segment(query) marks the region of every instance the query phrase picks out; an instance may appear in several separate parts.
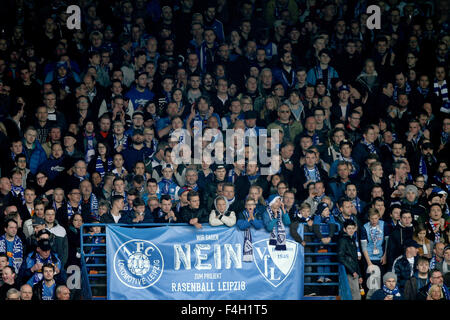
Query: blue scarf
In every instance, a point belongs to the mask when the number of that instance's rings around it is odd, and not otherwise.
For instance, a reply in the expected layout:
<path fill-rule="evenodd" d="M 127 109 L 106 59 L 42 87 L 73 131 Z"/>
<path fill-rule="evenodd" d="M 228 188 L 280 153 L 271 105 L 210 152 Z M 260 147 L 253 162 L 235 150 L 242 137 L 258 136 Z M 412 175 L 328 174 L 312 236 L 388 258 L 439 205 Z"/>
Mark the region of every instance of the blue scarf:
<path fill-rule="evenodd" d="M 260 173 L 256 173 L 258 174 L 252 176 L 248 175 L 247 176 L 249 181 L 251 185 L 260 177 Z"/>
<path fill-rule="evenodd" d="M 315 182 L 321 181 L 320 173 L 318 168 L 315 164 L 314 169 L 313 177 L 311 177 L 308 170 L 306 165 L 304 165 L 304 173 L 307 180 L 311 180 L 307 178 L 309 177 L 313 179 L 310 179 Z"/>
<path fill-rule="evenodd" d="M 94 138 L 95 135 L 93 134 L 89 136 L 85 135 L 84 135 L 87 140 L 86 151 L 85 160 L 88 164 L 95 153 Z"/>
<path fill-rule="evenodd" d="M 419 86 L 418 85 L 417 90 L 423 97 L 426 97 L 427 96 L 429 92 L 429 88 L 426 88 L 424 89 Z"/>
<path fill-rule="evenodd" d="M 276 228 L 275 228 L 271 231 L 269 245 L 275 245 L 275 250 L 279 251 L 284 250 L 286 250 L 286 232 L 284 224 L 282 222 L 282 218 L 283 212 L 280 208 L 279 211 L 277 218 L 277 223 Z M 270 206 L 268 204 L 267 209 L 270 219 L 275 219 L 274 214 Z"/>
<path fill-rule="evenodd" d="M 90 210 L 91 216 L 97 220 L 101 219 L 100 218 L 100 216 L 98 214 L 98 200 L 96 196 L 92 193 L 89 199 L 90 205 Z"/>
<path fill-rule="evenodd" d="M 16 235 L 13 241 L 13 251 L 8 253 L 7 248 L 7 244 L 6 235 L 4 235 L 0 237 L 0 252 L 7 254 L 7 255 L 9 259 L 9 265 L 13 267 L 14 267 L 16 274 L 18 273 L 22 264 L 23 260 L 23 245 L 21 239 Z"/>
<path fill-rule="evenodd" d="M 67 203 L 67 216 L 70 220 L 70 217 L 74 214 L 75 214 L 74 210 L 69 201 Z M 81 208 L 81 200 L 80 203 L 78 205 L 76 213 L 82 214 L 81 213 L 82 209 Z"/>
<path fill-rule="evenodd" d="M 120 174 L 117 169 L 118 168 L 113 169 L 112 172 L 114 174 L 118 177 L 123 177 L 125 170 L 125 169 L 126 168 L 122 167 Z"/>
<path fill-rule="evenodd" d="M 369 153 L 373 154 L 377 154 L 377 152 L 375 148 L 375 145 L 372 143 L 367 142 L 364 138 L 361 141 L 364 145 L 368 147 L 369 151 Z"/>
<path fill-rule="evenodd" d="M 401 297 L 401 295 L 399 289 L 397 285 L 396 286 L 393 290 L 390 290 L 390 289 L 385 286 L 387 285 L 383 285 L 383 289 L 382 287 L 383 292 L 387 295 L 398 296 L 396 297 Z"/>
<path fill-rule="evenodd" d="M 315 69 L 316 75 L 316 81 L 320 79 L 324 79 L 323 71 L 319 64 Z M 331 72 L 331 68 L 328 66 L 326 70 L 327 72 L 327 88 L 330 88 L 331 86 L 331 80 L 332 76 Z"/>
<path fill-rule="evenodd" d="M 128 136 L 124 134 L 122 139 L 118 140 L 115 134 L 113 134 L 114 148 L 115 149 L 119 147 L 121 144 L 123 147 L 123 149 L 126 149 L 128 145 Z"/>
<path fill-rule="evenodd" d="M 105 173 L 105 169 L 103 163 L 100 156 L 98 156 L 96 160 L 96 171 L 100 174 L 101 178 L 104 178 Z M 111 158 L 107 158 L 106 160 L 107 166 L 107 170 L 108 172 L 112 170 L 113 166 L 113 162 Z"/>
<path fill-rule="evenodd" d="M 252 236 L 250 228 L 249 228 L 245 230 L 244 231 L 244 236 L 243 257 L 243 261 L 246 262 L 252 262 L 253 260 L 253 249 Z M 247 221 L 249 219 L 250 215 L 247 209 L 246 208 L 243 212 L 244 217 Z"/>
<path fill-rule="evenodd" d="M 164 194 L 169 194 L 169 191 L 170 185 L 174 183 L 172 180 L 166 179 L 164 177 L 161 181 L 161 182 L 163 185 L 161 189 L 161 193 Z"/>
<path fill-rule="evenodd" d="M 17 186 L 11 185 L 11 190 L 14 196 L 22 199 L 22 203 L 24 206 L 25 202 L 24 193 L 24 188 L 21 186 Z"/>
<path fill-rule="evenodd" d="M 36 260 L 35 265 L 36 263 L 47 264 L 53 264 L 52 255 L 51 253 L 47 259 L 43 259 L 39 254 L 36 254 Z M 32 277 L 32 286 L 33 286 L 37 283 L 43 279 L 43 275 L 42 270 L 39 270 L 34 273 Z"/>
<path fill-rule="evenodd" d="M 361 203 L 359 199 L 360 198 L 354 198 L 356 199 L 352 200 L 352 203 L 355 207 L 358 213 L 361 213 Z"/>

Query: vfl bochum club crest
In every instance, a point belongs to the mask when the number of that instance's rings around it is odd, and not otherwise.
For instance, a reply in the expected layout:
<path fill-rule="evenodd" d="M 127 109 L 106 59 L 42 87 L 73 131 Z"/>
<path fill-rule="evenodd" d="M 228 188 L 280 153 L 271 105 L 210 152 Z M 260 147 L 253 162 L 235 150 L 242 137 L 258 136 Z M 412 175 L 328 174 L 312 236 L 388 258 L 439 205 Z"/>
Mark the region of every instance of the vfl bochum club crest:
<path fill-rule="evenodd" d="M 144 240 L 131 240 L 122 244 L 117 250 L 114 256 L 114 271 L 118 279 L 126 286 L 135 289 L 145 289 L 155 284 L 160 278 L 164 269 L 164 261 L 162 253 L 154 243 Z"/>
<path fill-rule="evenodd" d="M 275 245 L 269 245 L 269 239 L 265 239 L 253 243 L 254 252 L 254 262 L 258 270 L 262 274 L 266 281 L 276 288 L 285 281 L 291 272 L 296 261 L 298 246 L 297 242 L 290 240 L 286 240 L 286 250 L 280 251 L 275 250 Z"/>

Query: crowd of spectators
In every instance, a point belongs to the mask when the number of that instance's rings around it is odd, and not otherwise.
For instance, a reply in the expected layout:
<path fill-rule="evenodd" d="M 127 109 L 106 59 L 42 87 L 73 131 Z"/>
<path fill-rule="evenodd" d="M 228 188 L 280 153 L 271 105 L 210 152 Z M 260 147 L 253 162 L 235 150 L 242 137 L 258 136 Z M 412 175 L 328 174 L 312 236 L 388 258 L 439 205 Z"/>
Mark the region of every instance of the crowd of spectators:
<path fill-rule="evenodd" d="M 0 231 L 0 299 L 69 299 L 72 292 L 65 286 L 67 265 L 80 265 L 80 230 L 84 223 L 186 223 L 200 229 L 203 225 L 236 227 L 245 233 L 244 261 L 253 261 L 251 230 L 265 228 L 276 250 L 285 250 L 287 231 L 303 246 L 319 241 L 309 252 L 327 253 L 337 241 L 337 257 L 346 269 L 353 299 L 361 299 L 361 289 L 367 290 L 366 299 L 449 300 L 450 256 L 450 166 L 450 113 L 449 86 L 450 1 L 290 0 L 116 0 L 106 1 L 84 0 L 3 0 L 0 12 Z M 176 161 L 175 150 L 187 145 L 211 151 L 195 164 L 184 149 L 184 163 Z M 381 29 L 368 29 L 366 8 L 375 3 L 381 10 Z M 81 9 L 81 29 L 68 29 L 67 5 L 78 5 Z M 268 163 L 250 142 L 255 140 L 278 151 L 270 154 Z M 328 265 L 316 268 L 323 276 L 311 279 L 320 283 L 333 282 Z M 221 140 L 226 131 L 243 132 L 243 141 Z M 98 244 L 100 227 L 90 227 L 90 241 Z M 243 154 L 244 161 L 226 158 L 229 150 Z M 297 231 L 299 224 L 315 236 L 302 238 Z M 329 262 L 328 256 L 318 256 L 317 262 Z"/>

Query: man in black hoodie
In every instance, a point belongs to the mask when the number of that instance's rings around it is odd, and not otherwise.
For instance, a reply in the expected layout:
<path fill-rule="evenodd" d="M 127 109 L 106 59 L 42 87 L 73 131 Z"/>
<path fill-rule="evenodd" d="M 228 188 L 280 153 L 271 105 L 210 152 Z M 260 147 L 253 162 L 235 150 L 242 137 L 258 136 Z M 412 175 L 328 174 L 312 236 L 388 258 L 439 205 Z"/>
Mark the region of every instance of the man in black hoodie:
<path fill-rule="evenodd" d="M 202 228 L 201 223 L 207 223 L 209 220 L 209 215 L 205 208 L 200 207 L 200 197 L 197 191 L 189 191 L 187 198 L 189 205 L 185 207 L 183 207 L 180 213 L 181 215 L 182 222 L 188 223 L 198 228 Z"/>
<path fill-rule="evenodd" d="M 387 268 L 388 270 L 392 269 L 393 264 L 396 258 L 403 254 L 403 246 L 405 242 L 413 237 L 413 232 L 412 215 L 410 211 L 403 210 L 400 215 L 400 220 L 398 224 L 388 239 L 386 256 L 387 258 Z"/>

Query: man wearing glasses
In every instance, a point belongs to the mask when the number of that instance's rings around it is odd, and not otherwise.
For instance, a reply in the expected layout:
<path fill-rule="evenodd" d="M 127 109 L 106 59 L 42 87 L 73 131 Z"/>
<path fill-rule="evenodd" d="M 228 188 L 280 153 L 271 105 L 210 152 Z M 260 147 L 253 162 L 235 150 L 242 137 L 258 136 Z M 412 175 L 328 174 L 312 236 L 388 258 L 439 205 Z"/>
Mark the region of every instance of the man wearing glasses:
<path fill-rule="evenodd" d="M 288 105 L 282 104 L 278 110 L 278 115 L 279 119 L 271 123 L 267 128 L 268 130 L 275 129 L 281 129 L 284 133 L 283 142 L 294 142 L 299 134 L 303 131 L 303 127 L 301 123 L 292 119 L 290 119 L 291 115 L 291 111 Z"/>

